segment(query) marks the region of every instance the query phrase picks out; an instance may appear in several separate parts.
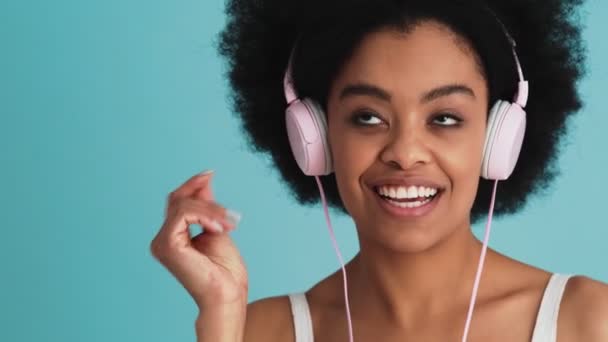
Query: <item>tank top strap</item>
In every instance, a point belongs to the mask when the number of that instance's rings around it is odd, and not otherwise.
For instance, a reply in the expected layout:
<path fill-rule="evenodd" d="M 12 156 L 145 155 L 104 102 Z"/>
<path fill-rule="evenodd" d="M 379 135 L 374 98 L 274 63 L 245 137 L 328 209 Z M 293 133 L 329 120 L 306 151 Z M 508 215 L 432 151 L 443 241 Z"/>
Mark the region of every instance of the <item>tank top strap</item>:
<path fill-rule="evenodd" d="M 554 273 L 547 284 L 542 298 L 533 333 L 532 342 L 556 342 L 557 334 L 557 325 L 558 315 L 562 297 L 568 280 L 573 275 Z"/>
<path fill-rule="evenodd" d="M 295 333 L 295 342 L 313 342 L 313 332 L 312 321 L 309 306 L 306 298 L 305 293 L 293 293 L 288 295 L 290 301 L 293 320 Z"/>

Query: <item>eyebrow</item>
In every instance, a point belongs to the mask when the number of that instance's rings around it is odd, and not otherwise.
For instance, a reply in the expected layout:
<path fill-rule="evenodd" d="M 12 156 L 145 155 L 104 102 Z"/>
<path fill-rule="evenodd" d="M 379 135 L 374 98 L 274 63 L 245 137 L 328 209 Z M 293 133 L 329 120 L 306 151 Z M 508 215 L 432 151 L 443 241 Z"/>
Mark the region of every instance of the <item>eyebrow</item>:
<path fill-rule="evenodd" d="M 376 86 L 364 83 L 359 83 L 355 84 L 351 84 L 344 87 L 340 94 L 340 101 L 350 96 L 356 96 L 361 95 L 374 97 L 384 101 L 390 102 L 391 96 L 388 92 Z"/>
<path fill-rule="evenodd" d="M 345 86 L 340 94 L 340 100 L 350 96 L 369 96 L 377 98 L 384 101 L 390 102 L 391 98 L 391 94 L 382 88 L 370 84 L 362 83 L 358 83 Z M 420 98 L 420 103 L 427 103 L 442 97 L 454 94 L 463 94 L 475 98 L 475 92 L 469 87 L 462 84 L 449 84 L 435 88 L 423 94 Z"/>

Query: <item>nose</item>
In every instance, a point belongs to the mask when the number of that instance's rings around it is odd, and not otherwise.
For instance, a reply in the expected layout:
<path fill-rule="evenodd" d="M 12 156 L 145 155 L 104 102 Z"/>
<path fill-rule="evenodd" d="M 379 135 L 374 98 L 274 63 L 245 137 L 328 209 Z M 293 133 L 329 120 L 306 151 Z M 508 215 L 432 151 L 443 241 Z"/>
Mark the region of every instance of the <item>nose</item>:
<path fill-rule="evenodd" d="M 394 126 L 384 147 L 381 152 L 380 157 L 381 161 L 391 166 L 406 170 L 414 167 L 418 165 L 423 165 L 431 162 L 431 152 L 429 146 L 429 137 L 425 135 L 426 125 L 417 124 L 410 122 L 404 122 Z"/>

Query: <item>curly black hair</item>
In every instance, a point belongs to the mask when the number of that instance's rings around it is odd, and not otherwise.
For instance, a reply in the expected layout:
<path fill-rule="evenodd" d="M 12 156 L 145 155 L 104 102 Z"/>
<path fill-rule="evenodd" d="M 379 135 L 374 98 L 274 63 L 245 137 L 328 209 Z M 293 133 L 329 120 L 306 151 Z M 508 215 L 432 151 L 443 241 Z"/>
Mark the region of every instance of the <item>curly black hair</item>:
<path fill-rule="evenodd" d="M 581 109 L 582 103 L 577 90 L 578 83 L 585 73 L 585 47 L 581 37 L 582 27 L 577 10 L 584 0 L 329 0 L 288 1 L 284 0 L 229 0 L 226 4 L 227 25 L 219 34 L 218 50 L 227 62 L 227 74 L 232 91 L 232 104 L 235 112 L 242 120 L 243 128 L 254 151 L 269 154 L 292 193 L 301 204 L 314 204 L 320 198 L 314 179 L 303 174 L 292 156 L 285 126 L 285 101 L 282 81 L 290 54 L 293 49 L 293 81 L 300 98 L 309 97 L 315 99 L 325 110 L 330 86 L 340 69 L 366 34 L 385 28 L 392 28 L 405 31 L 424 21 L 432 20 L 444 24 L 471 45 L 476 53 L 489 89 L 489 107 L 498 99 L 512 99 L 518 80 L 510 43 L 503 27 L 517 43 L 517 52 L 530 88 L 530 97 L 526 108 L 527 124 L 522 150 L 516 167 L 508 180 L 503 181 L 495 203 L 495 216 L 513 213 L 522 208 L 529 196 L 546 189 L 560 172 L 555 164 L 561 138 L 567 133 L 567 118 Z M 491 195 L 492 181 L 481 179 L 471 214 L 472 223 L 485 215 Z M 338 192 L 335 175 L 322 176 L 328 201 L 334 207 L 347 214 Z"/>

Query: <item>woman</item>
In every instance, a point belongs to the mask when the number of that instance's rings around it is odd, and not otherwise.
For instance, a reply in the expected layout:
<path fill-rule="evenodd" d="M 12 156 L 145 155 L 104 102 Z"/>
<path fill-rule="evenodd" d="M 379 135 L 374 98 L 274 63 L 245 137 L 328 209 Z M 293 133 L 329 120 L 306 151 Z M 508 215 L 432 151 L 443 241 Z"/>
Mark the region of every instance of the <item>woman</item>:
<path fill-rule="evenodd" d="M 332 165 L 321 179 L 330 204 L 354 218 L 361 251 L 346 264 L 347 288 L 343 288 L 343 274 L 337 271 L 302 294 L 273 297 L 247 304 L 247 271 L 227 232 L 237 227 L 238 215 L 215 202 L 211 189 L 212 172 L 195 176 L 173 192 L 168 200 L 167 219 L 151 244 L 152 253 L 182 282 L 201 310 L 195 324 L 199 341 L 349 341 L 484 341 L 608 341 L 608 285 L 583 276 L 554 274 L 488 249 L 478 290 L 474 299 L 475 316 L 463 333 L 483 245 L 471 233 L 471 225 L 484 216 L 492 195 L 492 181 L 481 178 L 490 113 L 498 99 L 511 100 L 519 87 L 518 60 L 529 82 L 525 135 L 516 168 L 500 186 L 495 205 L 495 215 L 511 214 L 522 208 L 528 198 L 555 178 L 551 168 L 567 117 L 582 108 L 575 85 L 584 72 L 580 27 L 571 14 L 581 1 L 568 0 L 522 1 L 387 0 L 379 1 L 230 1 L 227 6 L 228 23 L 221 35 L 220 51 L 227 59 L 236 108 L 256 149 L 268 153 L 300 203 L 315 203 L 320 199 L 314 181 L 299 169 L 286 133 L 283 79 L 287 66 L 297 97 L 311 99 L 327 122 L 327 146 Z M 203 225 L 205 232 L 191 239 L 187 228 L 192 222 Z M 517 44 L 514 55 L 512 38 Z"/>

